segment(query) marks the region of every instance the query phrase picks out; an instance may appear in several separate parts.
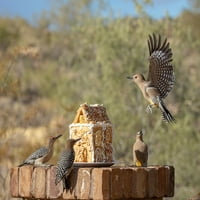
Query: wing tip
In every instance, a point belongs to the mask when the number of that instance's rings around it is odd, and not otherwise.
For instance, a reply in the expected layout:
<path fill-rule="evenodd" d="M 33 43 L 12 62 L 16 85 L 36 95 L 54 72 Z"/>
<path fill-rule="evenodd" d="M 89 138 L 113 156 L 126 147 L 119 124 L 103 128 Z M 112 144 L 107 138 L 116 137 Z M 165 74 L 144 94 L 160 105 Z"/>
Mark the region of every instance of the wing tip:
<path fill-rule="evenodd" d="M 149 45 L 149 49 L 150 53 L 151 53 L 156 50 L 169 51 L 171 52 L 170 43 L 169 44 L 168 40 L 166 36 L 165 38 L 162 42 L 162 37 L 160 33 L 156 34 L 155 33 L 154 31 L 152 34 L 148 34 L 148 40 L 147 40 L 149 44 L 148 47 Z"/>

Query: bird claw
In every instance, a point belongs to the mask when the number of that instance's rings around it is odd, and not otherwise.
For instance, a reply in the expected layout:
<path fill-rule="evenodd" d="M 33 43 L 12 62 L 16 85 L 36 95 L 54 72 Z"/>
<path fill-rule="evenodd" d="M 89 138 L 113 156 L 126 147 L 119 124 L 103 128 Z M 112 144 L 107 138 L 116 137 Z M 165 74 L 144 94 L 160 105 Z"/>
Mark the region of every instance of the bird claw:
<path fill-rule="evenodd" d="M 70 189 L 70 183 L 68 179 L 65 178 L 62 180 L 63 184 L 63 190 L 65 190 L 66 188 L 66 190 Z"/>
<path fill-rule="evenodd" d="M 152 114 L 152 105 L 151 104 L 147 106 L 146 111 L 148 113 Z"/>

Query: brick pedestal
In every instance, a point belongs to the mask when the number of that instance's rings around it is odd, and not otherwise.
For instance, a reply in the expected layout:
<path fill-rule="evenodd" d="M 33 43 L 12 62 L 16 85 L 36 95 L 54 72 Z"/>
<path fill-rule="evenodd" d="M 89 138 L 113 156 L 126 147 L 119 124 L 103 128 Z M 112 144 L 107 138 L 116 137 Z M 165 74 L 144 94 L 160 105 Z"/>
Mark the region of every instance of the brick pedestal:
<path fill-rule="evenodd" d="M 12 197 L 32 199 L 79 199 L 110 200 L 118 199 L 147 200 L 162 200 L 163 197 L 172 197 L 174 194 L 174 168 L 171 166 L 161 166 L 139 167 L 124 167 L 86 168 L 74 168 L 69 178 L 71 189 L 63 191 L 62 182 L 56 186 L 54 182 L 55 180 L 55 166 L 49 167 L 48 168 L 42 167 L 23 166 L 23 167 L 11 169 L 10 184 L 11 193 Z"/>

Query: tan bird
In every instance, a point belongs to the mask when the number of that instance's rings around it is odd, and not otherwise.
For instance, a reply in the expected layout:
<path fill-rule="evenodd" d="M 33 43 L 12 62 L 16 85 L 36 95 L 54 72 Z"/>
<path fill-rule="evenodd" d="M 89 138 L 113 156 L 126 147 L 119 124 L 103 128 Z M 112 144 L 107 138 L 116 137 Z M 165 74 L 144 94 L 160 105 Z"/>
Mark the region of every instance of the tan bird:
<path fill-rule="evenodd" d="M 50 137 L 48 143 L 47 147 L 42 147 L 37 150 L 30 155 L 25 161 L 22 161 L 24 162 L 17 167 L 20 167 L 26 165 L 44 166 L 50 166 L 46 164 L 44 164 L 50 160 L 53 154 L 54 148 L 53 149 L 54 145 L 54 144 L 57 139 L 62 136 L 61 134 L 59 135 Z"/>
<path fill-rule="evenodd" d="M 139 131 L 136 136 L 136 140 L 133 146 L 133 155 L 134 165 L 138 167 L 147 167 L 148 153 L 148 148 L 147 144 L 144 143 L 143 138 L 143 132 L 141 131 Z"/>
<path fill-rule="evenodd" d="M 162 41 L 161 43 L 161 35 L 157 39 L 154 33 L 153 36 L 149 35 L 148 44 L 150 58 L 149 56 L 149 71 L 148 76 L 146 81 L 144 77 L 142 74 L 136 74 L 132 76 L 128 76 L 127 78 L 133 80 L 138 86 L 142 92 L 143 95 L 146 100 L 151 104 L 147 106 L 147 112 L 152 112 L 152 108 L 155 107 L 160 108 L 163 118 L 164 122 L 170 123 L 175 122 L 174 118 L 166 107 L 163 101 L 164 98 L 166 97 L 173 87 L 175 80 L 174 74 L 173 67 L 171 63 L 173 59 L 172 58 L 172 52 L 170 47 L 169 46 L 169 41 L 168 43 L 166 38 L 163 43 Z"/>

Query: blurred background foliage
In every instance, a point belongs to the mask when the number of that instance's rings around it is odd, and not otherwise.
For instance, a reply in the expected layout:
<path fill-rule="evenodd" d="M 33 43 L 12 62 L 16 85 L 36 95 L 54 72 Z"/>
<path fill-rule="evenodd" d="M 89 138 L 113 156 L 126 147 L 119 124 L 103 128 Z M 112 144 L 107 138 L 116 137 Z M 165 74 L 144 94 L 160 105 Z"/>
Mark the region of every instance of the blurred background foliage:
<path fill-rule="evenodd" d="M 132 163 L 132 145 L 135 140 L 135 133 L 142 128 L 146 133 L 144 137 L 150 151 L 149 164 L 174 165 L 176 173 L 175 200 L 187 199 L 199 191 L 200 155 L 200 84 L 199 80 L 200 74 L 199 68 L 200 64 L 200 8 L 199 1 L 191 1 L 191 8 L 182 12 L 177 18 L 166 17 L 159 20 L 152 19 L 145 12 L 145 5 L 154 2 L 146 0 L 142 1 L 133 0 L 138 12 L 138 17 L 114 17 L 107 0 L 82 0 L 78 1 L 68 0 L 57 1 L 53 0 L 51 11 L 42 13 L 37 19 L 34 26 L 19 18 L 12 19 L 0 17 L 0 24 L 0 142 L 1 182 L 3 186 L 0 190 L 1 199 L 10 199 L 8 187 L 8 168 L 17 165 L 34 150 L 45 143 L 49 135 L 61 133 L 65 135 L 55 144 L 56 154 L 51 162 L 55 164 L 57 155 L 63 147 L 64 142 L 68 136 L 68 126 L 72 121 L 80 104 L 86 102 L 90 104 L 104 104 L 114 128 L 113 143 L 116 162 Z M 174 56 L 174 64 L 176 79 L 176 85 L 166 100 L 169 109 L 176 118 L 177 123 L 173 125 L 167 125 L 161 121 L 160 111 L 154 110 L 152 115 L 146 113 L 145 109 L 147 104 L 136 86 L 126 79 L 126 75 L 131 75 L 137 72 L 147 74 L 148 70 L 148 59 L 147 36 L 153 32 L 169 39 Z M 105 12 L 110 13 L 105 16 L 101 14 Z"/>

